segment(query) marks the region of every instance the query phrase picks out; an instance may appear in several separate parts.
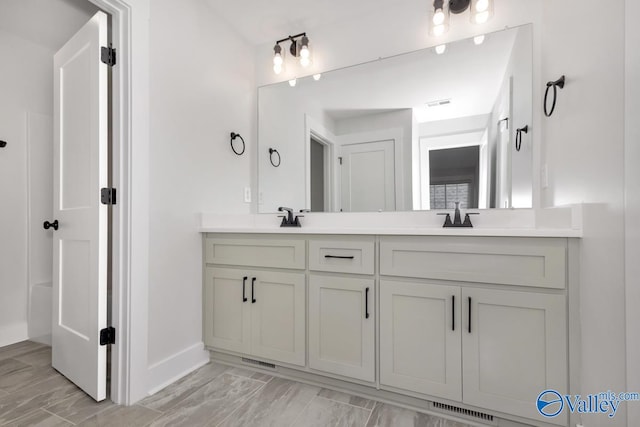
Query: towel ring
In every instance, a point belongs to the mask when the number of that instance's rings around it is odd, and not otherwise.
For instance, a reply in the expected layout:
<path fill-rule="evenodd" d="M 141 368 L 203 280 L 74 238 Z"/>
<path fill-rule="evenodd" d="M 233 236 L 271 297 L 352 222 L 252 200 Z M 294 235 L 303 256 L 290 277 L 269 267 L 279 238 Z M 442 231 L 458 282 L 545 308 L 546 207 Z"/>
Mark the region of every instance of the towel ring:
<path fill-rule="evenodd" d="M 281 157 L 279 153 L 276 149 L 270 148 L 269 147 L 270 160 L 271 164 L 276 168 L 280 166 L 281 162 Z M 274 162 L 273 153 L 277 154 L 278 161 L 276 165 Z"/>
<path fill-rule="evenodd" d="M 244 140 L 242 136 L 241 135 L 234 132 L 231 132 L 230 136 L 231 138 L 230 144 L 233 152 L 237 155 L 240 156 L 245 152 L 246 145 Z M 236 138 L 240 138 L 240 139 L 242 143 L 242 149 L 240 152 L 236 151 L 235 147 L 234 147 L 233 143 Z"/>
<path fill-rule="evenodd" d="M 518 152 L 521 150 L 522 140 L 522 133 L 523 133 L 527 134 L 529 129 L 527 125 L 522 128 L 520 128 L 516 130 L 516 134 L 515 147 Z"/>
<path fill-rule="evenodd" d="M 561 78 L 555 81 L 551 81 L 547 83 L 544 100 L 544 110 L 545 116 L 550 117 L 553 113 L 555 109 L 557 100 L 557 88 L 563 89 L 565 85 L 565 78 L 564 74 Z M 548 99 L 549 93 L 551 88 L 553 88 L 553 100 L 552 105 L 550 111 L 548 108 Z"/>

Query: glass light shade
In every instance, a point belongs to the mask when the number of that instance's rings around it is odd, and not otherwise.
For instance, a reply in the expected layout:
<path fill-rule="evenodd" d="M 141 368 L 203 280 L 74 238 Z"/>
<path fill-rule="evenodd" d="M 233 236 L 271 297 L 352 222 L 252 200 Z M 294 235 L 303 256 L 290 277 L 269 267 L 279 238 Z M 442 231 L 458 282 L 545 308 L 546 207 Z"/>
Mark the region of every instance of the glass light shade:
<path fill-rule="evenodd" d="M 436 8 L 432 5 L 430 5 L 429 10 L 429 32 L 430 36 L 436 37 L 440 36 L 444 34 L 448 31 L 449 27 L 450 18 L 449 5 L 449 1 L 444 1 L 441 7 Z"/>
<path fill-rule="evenodd" d="M 274 55 L 273 61 L 274 65 L 282 65 L 283 63 L 283 59 L 281 54 L 278 53 Z"/>
<path fill-rule="evenodd" d="M 310 56 L 310 51 L 308 47 L 308 46 L 303 45 L 300 51 L 300 57 L 303 58 L 309 58 Z"/>
<path fill-rule="evenodd" d="M 282 72 L 283 68 L 282 64 L 274 64 L 273 69 L 275 74 L 278 75 Z"/>
<path fill-rule="evenodd" d="M 483 24 L 487 22 L 493 16 L 494 12 L 494 0 L 472 0 L 470 14 L 470 18 L 472 23 L 477 24 Z"/>
<path fill-rule="evenodd" d="M 433 21 L 433 25 L 441 25 L 443 24 L 445 20 L 445 16 L 443 11 L 441 7 L 434 12 L 434 13 L 432 21 Z"/>

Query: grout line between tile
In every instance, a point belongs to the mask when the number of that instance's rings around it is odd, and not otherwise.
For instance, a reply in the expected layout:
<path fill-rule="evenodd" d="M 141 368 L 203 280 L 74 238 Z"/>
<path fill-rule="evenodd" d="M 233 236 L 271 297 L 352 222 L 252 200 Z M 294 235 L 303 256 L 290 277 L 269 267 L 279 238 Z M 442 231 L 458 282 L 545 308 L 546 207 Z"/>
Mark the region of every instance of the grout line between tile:
<path fill-rule="evenodd" d="M 377 405 L 380 404 L 380 403 L 376 401 L 373 407 L 370 411 L 369 417 L 367 419 L 363 427 L 364 427 L 368 426 L 369 422 L 370 421 L 375 408 L 376 408 Z"/>
<path fill-rule="evenodd" d="M 297 426 L 296 422 L 301 416 L 308 408 L 315 398 L 320 397 L 316 394 L 314 397 L 309 400 L 309 401 L 296 417 L 293 422 L 294 423 L 290 424 L 290 427 Z"/>
<path fill-rule="evenodd" d="M 53 416 L 71 424 L 72 425 L 77 425 L 71 421 L 64 418 L 48 410 L 43 407 L 39 409 Z"/>
<path fill-rule="evenodd" d="M 318 395 L 316 397 L 333 402 L 349 406 L 367 411 L 372 411 L 372 409 L 368 409 L 368 408 L 356 405 L 346 402 L 341 401 L 327 397 Z"/>
<path fill-rule="evenodd" d="M 263 383 L 261 382 L 262 384 L 261 386 L 257 388 L 254 392 L 250 393 L 247 397 L 240 402 L 236 409 L 235 409 L 228 415 L 216 425 L 216 427 L 221 425 L 235 413 L 251 398 L 258 393 L 265 387 L 267 383 Z M 232 374 L 228 374 L 230 375 L 241 378 L 246 379 L 251 379 L 249 378 Z M 286 390 L 288 391 L 291 387 L 291 386 Z M 254 380 L 255 381 L 260 382 L 260 381 Z"/>

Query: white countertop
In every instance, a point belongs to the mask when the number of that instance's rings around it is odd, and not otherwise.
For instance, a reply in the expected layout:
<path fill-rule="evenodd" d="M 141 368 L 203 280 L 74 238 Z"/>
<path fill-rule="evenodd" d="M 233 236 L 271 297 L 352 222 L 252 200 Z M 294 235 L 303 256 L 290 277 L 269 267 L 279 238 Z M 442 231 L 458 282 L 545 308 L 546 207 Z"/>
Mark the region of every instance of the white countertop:
<path fill-rule="evenodd" d="M 575 207 L 537 211 L 529 209 L 513 210 L 495 210 L 481 211 L 480 215 L 471 217 L 475 228 L 442 228 L 444 219 L 435 212 L 424 211 L 420 212 L 352 213 L 327 214 L 319 213 L 305 213 L 301 221 L 303 227 L 297 228 L 279 227 L 280 219 L 276 214 L 248 214 L 240 215 L 202 214 L 199 233 L 226 233 L 340 235 L 396 235 L 506 237 L 544 237 L 579 238 L 583 236 L 583 231 L 581 226 L 582 210 Z"/>

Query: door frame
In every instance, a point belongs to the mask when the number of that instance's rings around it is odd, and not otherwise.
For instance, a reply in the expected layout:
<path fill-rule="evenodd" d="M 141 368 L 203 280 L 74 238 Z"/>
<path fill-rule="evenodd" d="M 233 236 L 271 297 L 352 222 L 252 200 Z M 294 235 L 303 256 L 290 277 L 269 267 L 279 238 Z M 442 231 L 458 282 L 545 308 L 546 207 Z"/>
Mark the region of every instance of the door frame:
<path fill-rule="evenodd" d="M 149 64 L 148 46 L 149 38 L 149 0 L 138 1 L 126 0 L 88 0 L 109 14 L 111 18 L 111 42 L 117 53 L 117 61 L 111 72 L 111 126 L 112 162 L 110 166 L 112 177 L 112 186 L 118 190 L 118 200 L 112 211 L 111 233 L 112 257 L 111 274 L 112 294 L 111 324 L 116 330 L 116 342 L 111 349 L 111 401 L 128 406 L 146 395 L 147 350 L 148 272 L 148 143 L 149 105 L 147 85 L 137 84 L 147 79 Z M 135 47 L 135 60 L 132 54 Z"/>
<path fill-rule="evenodd" d="M 336 166 L 337 157 L 336 150 L 336 136 L 324 126 L 309 115 L 305 113 L 305 209 L 311 209 L 311 153 L 310 146 L 312 137 L 322 144 L 325 148 L 324 168 L 325 190 L 324 200 L 325 204 L 325 212 L 334 212 L 339 204 L 339 195 L 337 191 Z"/>

